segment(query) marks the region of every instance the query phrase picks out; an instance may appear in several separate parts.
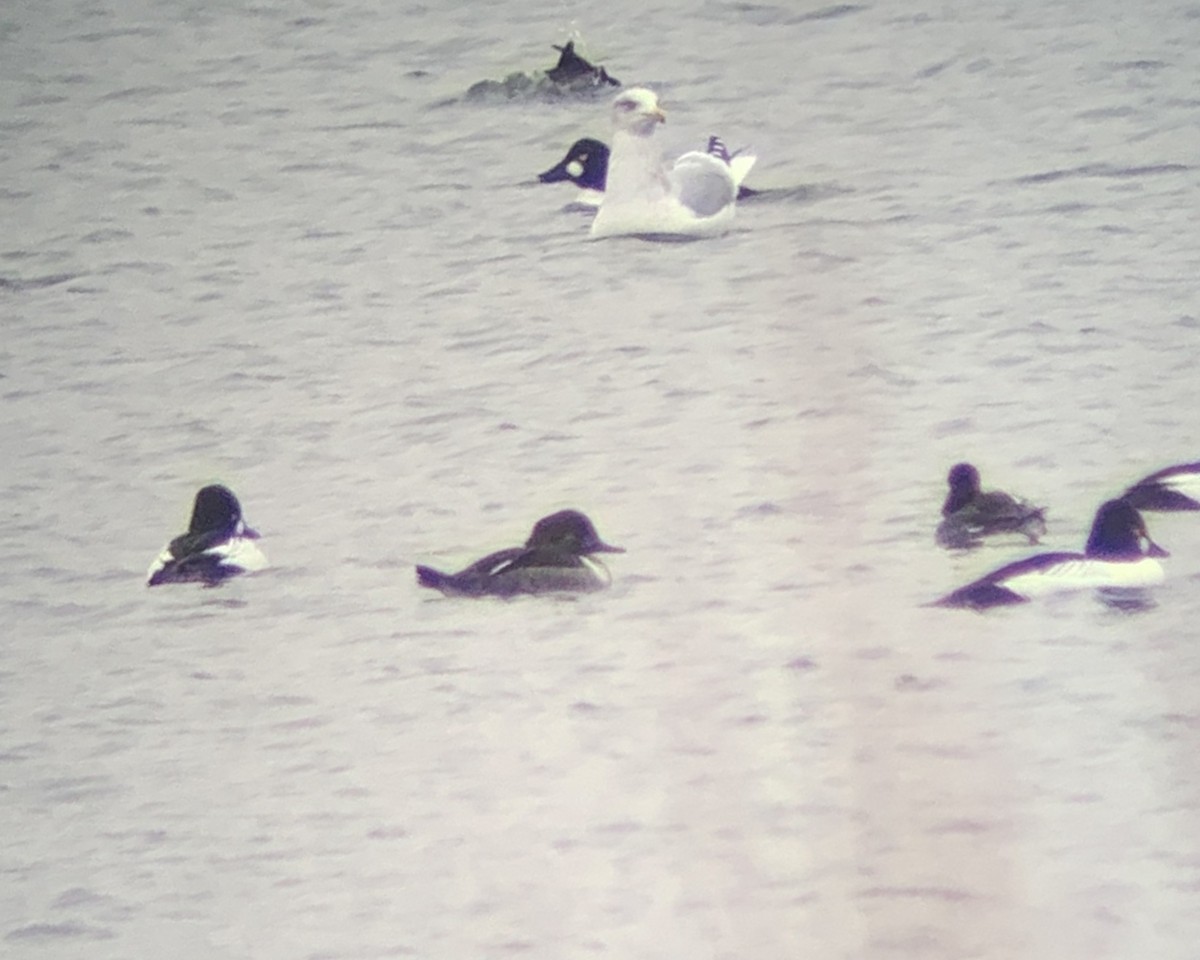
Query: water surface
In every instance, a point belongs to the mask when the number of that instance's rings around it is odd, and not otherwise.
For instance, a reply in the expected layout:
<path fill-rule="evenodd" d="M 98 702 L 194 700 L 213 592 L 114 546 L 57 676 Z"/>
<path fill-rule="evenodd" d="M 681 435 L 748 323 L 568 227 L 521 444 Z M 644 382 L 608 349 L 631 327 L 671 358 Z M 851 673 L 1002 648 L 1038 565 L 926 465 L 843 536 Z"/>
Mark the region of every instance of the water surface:
<path fill-rule="evenodd" d="M 9 629 L 0 659 L 0 773 L 8 825 L 0 850 L 0 931 L 6 956 L 325 958 L 417 957 L 826 958 L 1193 958 L 1197 940 L 1200 521 L 1186 515 L 1148 518 L 1172 559 L 1150 609 L 1123 613 L 1085 594 L 980 617 L 921 604 L 1027 550 L 1013 543 L 953 556 L 932 545 L 946 468 L 971 458 L 988 481 L 1048 506 L 1051 549 L 1079 549 L 1096 505 L 1159 466 L 1197 458 L 1199 8 L 1189 4 L 1015 3 L 957 9 L 723 3 L 463 7 L 55 2 L 0 13 L 0 269 L 4 605 Z M 477 80 L 546 65 L 572 29 L 616 77 L 657 88 L 669 113 L 663 151 L 691 150 L 712 132 L 760 154 L 734 233 L 703 243 L 586 242 L 587 217 L 561 210 L 571 191 L 531 183 L 576 137 L 607 135 L 605 101 L 467 103 L 462 94 Z M 535 519 L 567 505 L 585 510 L 627 554 L 610 558 L 613 590 L 575 600 L 456 603 L 416 589 L 412 564 L 456 565 L 523 539 Z M 195 489 L 217 479 L 236 489 L 275 566 L 218 590 L 144 588 L 144 569 L 182 525 Z"/>

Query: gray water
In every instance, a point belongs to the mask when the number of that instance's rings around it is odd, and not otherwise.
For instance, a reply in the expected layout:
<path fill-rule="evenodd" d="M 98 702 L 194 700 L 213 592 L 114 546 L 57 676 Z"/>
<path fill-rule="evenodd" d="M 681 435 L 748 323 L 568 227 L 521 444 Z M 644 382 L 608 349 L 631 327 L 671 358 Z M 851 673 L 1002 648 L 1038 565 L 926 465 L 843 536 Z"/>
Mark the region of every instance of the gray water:
<path fill-rule="evenodd" d="M 5 957 L 436 958 L 1195 958 L 1200 937 L 1200 520 L 1150 515 L 1151 534 L 1174 553 L 1148 610 L 1116 611 L 1084 593 L 983 616 L 921 605 L 1028 549 L 1011 542 L 952 557 L 931 541 L 949 464 L 972 458 L 988 481 L 1049 506 L 1049 548 L 1079 549 L 1096 505 L 1155 468 L 1199 457 L 1200 5 L 1165 1 L 850 6 L 650 3 L 460 5 L 53 0 L 0 10 L 0 378 L 2 448 L 0 710 L 0 951 Z M 531 184 L 578 135 L 607 135 L 607 101 L 467 103 L 473 82 L 547 65 L 572 29 L 616 77 L 656 88 L 668 111 L 663 152 L 690 150 L 712 132 L 760 154 L 733 234 L 702 243 L 589 242 L 567 188 Z M 611 557 L 612 590 L 580 599 L 461 602 L 417 590 L 413 563 L 452 567 L 523 539 L 536 518 L 567 505 L 585 510 L 625 555 Z M 210 481 L 236 489 L 274 567 L 215 590 L 143 587 L 145 569 Z"/>

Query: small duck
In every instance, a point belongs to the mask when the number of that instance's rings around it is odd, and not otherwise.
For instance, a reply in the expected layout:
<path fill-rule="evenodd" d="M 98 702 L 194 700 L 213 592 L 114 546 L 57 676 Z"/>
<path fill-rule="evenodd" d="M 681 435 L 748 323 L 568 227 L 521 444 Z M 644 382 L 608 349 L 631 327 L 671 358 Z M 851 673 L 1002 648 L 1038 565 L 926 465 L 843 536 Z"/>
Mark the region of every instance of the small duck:
<path fill-rule="evenodd" d="M 537 522 L 524 546 L 502 550 L 484 557 L 457 573 L 449 574 L 424 566 L 415 567 L 419 585 L 436 589 L 449 596 L 510 596 L 527 593 L 584 592 L 606 588 L 612 581 L 606 567 L 590 555 L 597 553 L 623 553 L 625 549 L 604 543 L 589 518 L 577 510 L 564 510 L 543 518 Z"/>
<path fill-rule="evenodd" d="M 583 82 L 586 86 L 621 86 L 620 81 L 608 74 L 604 67 L 593 65 L 575 51 L 574 40 L 569 40 L 564 46 L 552 45 L 560 53 L 559 59 L 555 66 L 546 71 L 547 78 L 557 84 L 563 85 Z"/>
<path fill-rule="evenodd" d="M 466 92 L 466 100 L 473 101 L 514 100 L 559 100 L 572 97 L 589 97 L 613 87 L 620 87 L 620 82 L 609 74 L 604 67 L 594 65 L 575 51 L 575 40 L 569 40 L 564 46 L 552 45 L 560 54 L 555 65 L 545 70 L 509 73 L 503 81 L 485 80 L 473 84 Z"/>
<path fill-rule="evenodd" d="M 245 525 L 239 500 L 226 486 L 212 485 L 201 488 L 196 495 L 188 531 L 172 540 L 155 560 L 148 571 L 147 586 L 171 583 L 199 582 L 213 586 L 235 575 L 264 569 L 269 563 L 256 542 L 260 534 Z"/>
<path fill-rule="evenodd" d="M 573 203 L 578 206 L 597 207 L 603 199 L 607 176 L 610 150 L 605 143 L 592 138 L 583 138 L 574 142 L 559 163 L 538 175 L 539 182 L 546 183 L 569 181 L 580 189 Z M 757 159 L 755 155 L 739 151 L 730 154 L 720 137 L 709 137 L 708 152 L 724 159 L 729 166 L 738 189 L 737 199 L 741 200 L 759 193 L 741 184 Z"/>
<path fill-rule="evenodd" d="M 575 202 L 583 206 L 598 207 L 603 197 L 608 167 L 609 149 L 603 142 L 590 138 L 582 138 L 573 143 L 562 160 L 553 167 L 539 174 L 538 178 L 541 183 L 551 183 L 569 181 L 575 184 L 580 190 Z"/>
<path fill-rule="evenodd" d="M 935 536 L 937 543 L 948 548 L 966 548 L 978 546 L 985 536 L 1003 533 L 1018 533 L 1024 535 L 1031 544 L 1035 544 L 1046 531 L 1044 510 L 999 491 L 982 491 L 979 471 L 971 463 L 960 463 L 952 466 L 947 478 L 949 491 L 942 508 L 943 521 L 938 526 Z"/>
<path fill-rule="evenodd" d="M 1200 461 L 1171 466 L 1147 476 L 1126 490 L 1122 497 L 1139 510 L 1156 511 L 1200 511 Z"/>
<path fill-rule="evenodd" d="M 1167 552 L 1151 541 L 1139 512 L 1122 498 L 1104 502 L 1098 509 L 1083 553 L 1061 552 L 1040 554 L 1006 565 L 934 602 L 930 606 L 985 608 L 1022 602 L 1046 594 L 1092 588 L 1141 588 L 1161 583 L 1164 573 L 1158 558 L 1168 556 Z"/>

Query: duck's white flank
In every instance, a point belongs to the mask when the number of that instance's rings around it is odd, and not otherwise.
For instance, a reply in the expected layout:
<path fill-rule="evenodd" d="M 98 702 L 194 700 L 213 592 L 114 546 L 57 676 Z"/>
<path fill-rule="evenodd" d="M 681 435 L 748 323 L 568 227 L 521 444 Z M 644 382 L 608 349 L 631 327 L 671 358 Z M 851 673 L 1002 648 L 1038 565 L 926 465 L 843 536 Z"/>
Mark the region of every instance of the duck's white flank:
<path fill-rule="evenodd" d="M 998 584 L 1022 596 L 1032 598 L 1067 591 L 1102 587 L 1125 588 L 1137 588 L 1157 585 L 1164 580 L 1163 566 L 1156 558 L 1149 557 L 1128 561 L 1115 561 L 1080 557 L 1032 572 L 1019 574 Z"/>

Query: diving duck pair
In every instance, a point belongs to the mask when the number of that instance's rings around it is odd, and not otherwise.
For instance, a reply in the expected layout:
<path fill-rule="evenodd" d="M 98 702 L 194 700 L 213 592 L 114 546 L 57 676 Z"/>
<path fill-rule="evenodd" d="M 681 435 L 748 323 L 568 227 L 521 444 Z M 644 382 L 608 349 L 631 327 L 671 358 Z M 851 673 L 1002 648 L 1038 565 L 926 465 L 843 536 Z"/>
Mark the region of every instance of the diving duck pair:
<path fill-rule="evenodd" d="M 562 510 L 537 522 L 524 546 L 495 552 L 453 575 L 424 566 L 417 566 L 418 583 L 452 596 L 511 596 L 519 594 L 594 591 L 608 586 L 611 580 L 606 567 L 592 555 L 625 551 L 602 541 L 588 517 L 577 510 Z M 199 582 L 211 587 L 239 574 L 265 569 L 268 561 L 256 542 L 260 535 L 245 524 L 239 499 L 224 485 L 210 485 L 197 492 L 187 532 L 171 540 L 149 568 L 147 586 L 175 583 Z"/>
<path fill-rule="evenodd" d="M 1172 466 L 1149 475 L 1098 508 L 1083 553 L 1059 552 L 1040 554 L 1006 565 L 934 602 L 934 606 L 985 608 L 1022 602 L 1045 594 L 1091 588 L 1117 590 L 1138 589 L 1162 582 L 1164 575 L 1159 559 L 1169 554 L 1151 540 L 1139 510 L 1172 511 L 1200 511 L 1200 462 Z M 1043 511 L 1000 492 L 980 493 L 978 471 L 969 464 L 957 464 L 949 474 L 950 493 L 943 508 L 944 519 L 938 530 L 938 541 L 951 546 L 972 545 L 966 542 L 948 543 L 945 528 L 950 527 L 977 543 L 979 536 L 1000 532 L 1020 532 L 1034 542 L 1045 530 Z"/>

